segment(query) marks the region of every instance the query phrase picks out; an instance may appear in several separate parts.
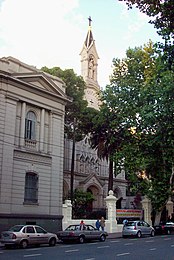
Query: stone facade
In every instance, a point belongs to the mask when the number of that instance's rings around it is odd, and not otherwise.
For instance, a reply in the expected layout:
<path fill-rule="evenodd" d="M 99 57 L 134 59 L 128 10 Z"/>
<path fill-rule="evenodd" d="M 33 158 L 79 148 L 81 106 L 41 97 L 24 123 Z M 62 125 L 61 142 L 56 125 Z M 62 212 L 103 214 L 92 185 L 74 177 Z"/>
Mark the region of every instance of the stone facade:
<path fill-rule="evenodd" d="M 15 224 L 36 223 L 41 225 L 50 230 L 55 230 L 55 226 L 61 228 L 62 218 L 63 157 L 64 145 L 64 119 L 65 105 L 67 100 L 64 83 L 61 79 L 54 77 L 40 71 L 36 68 L 23 63 L 18 60 L 10 57 L 0 59 L 0 230 Z"/>

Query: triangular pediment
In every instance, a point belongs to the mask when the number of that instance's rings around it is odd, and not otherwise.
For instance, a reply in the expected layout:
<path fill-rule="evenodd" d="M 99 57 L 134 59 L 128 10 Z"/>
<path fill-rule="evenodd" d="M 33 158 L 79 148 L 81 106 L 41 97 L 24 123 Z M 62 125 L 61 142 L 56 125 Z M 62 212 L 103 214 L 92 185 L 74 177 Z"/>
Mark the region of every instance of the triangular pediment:
<path fill-rule="evenodd" d="M 16 77 L 16 78 L 20 80 L 38 88 L 44 89 L 46 91 L 51 92 L 60 96 L 64 97 L 65 95 L 65 85 L 63 81 L 57 77 L 56 80 L 50 75 L 50 77 L 46 74 L 43 72 L 36 73 L 38 72 L 35 73 L 16 73 L 12 75 Z M 57 81 L 56 83 L 54 82 Z"/>
<path fill-rule="evenodd" d="M 0 65 L 3 66 L 4 70 L 8 72 L 12 77 L 17 79 L 17 81 L 23 83 L 27 83 L 27 85 L 33 87 L 37 89 L 42 89 L 42 91 L 46 91 L 47 92 L 52 93 L 61 97 L 64 99 L 67 99 L 65 92 L 65 83 L 59 78 L 51 75 L 38 69 L 35 67 L 27 64 L 13 57 L 9 56 L 10 57 L 4 57 L 0 59 Z"/>
<path fill-rule="evenodd" d="M 82 56 L 86 54 L 87 54 L 88 57 L 90 55 L 88 54 L 92 54 L 97 58 L 95 59 L 99 59 L 99 58 L 95 44 L 95 42 L 94 40 L 88 49 L 85 44 L 84 44 L 80 53 L 81 57 Z"/>
<path fill-rule="evenodd" d="M 89 48 L 88 47 L 88 52 L 89 54 L 93 54 L 98 60 L 99 58 L 96 48 L 95 43 L 95 40 Z"/>
<path fill-rule="evenodd" d="M 79 183 L 81 185 L 91 184 L 89 185 L 94 184 L 98 186 L 102 187 L 103 185 L 99 178 L 98 177 L 95 173 L 88 175 L 88 177 L 84 179 L 84 180 Z"/>

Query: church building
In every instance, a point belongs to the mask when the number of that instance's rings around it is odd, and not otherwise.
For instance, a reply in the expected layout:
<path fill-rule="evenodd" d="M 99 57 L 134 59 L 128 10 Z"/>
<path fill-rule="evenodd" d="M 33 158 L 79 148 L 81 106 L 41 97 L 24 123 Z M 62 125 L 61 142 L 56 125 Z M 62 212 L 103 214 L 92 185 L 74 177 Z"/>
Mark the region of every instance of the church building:
<path fill-rule="evenodd" d="M 74 185 L 74 189 L 77 189 L 90 192 L 94 195 L 95 199 L 91 205 L 92 209 L 97 210 L 95 209 L 105 208 L 105 202 L 104 200 L 108 194 L 108 186 L 109 166 L 107 161 L 99 159 L 96 151 L 90 148 L 88 137 L 87 137 L 82 141 L 76 143 L 75 160 Z M 89 24 L 87 33 L 82 49 L 80 53 L 81 59 L 81 74 L 86 84 L 85 98 L 88 102 L 88 106 L 99 110 L 100 104 L 99 96 L 100 94 L 100 87 L 97 79 L 98 69 L 98 62 L 99 58 L 96 47 L 95 41 L 93 37 L 92 29 L 91 24 L 92 20 L 89 16 Z M 67 198 L 70 190 L 70 177 L 71 161 L 72 141 L 65 139 L 64 167 L 64 184 L 63 189 L 64 193 L 62 197 Z M 114 178 L 114 194 L 117 196 L 118 200 L 117 204 L 118 208 L 122 208 L 126 207 L 126 192 L 127 182 L 125 179 L 125 172 L 123 171 Z"/>

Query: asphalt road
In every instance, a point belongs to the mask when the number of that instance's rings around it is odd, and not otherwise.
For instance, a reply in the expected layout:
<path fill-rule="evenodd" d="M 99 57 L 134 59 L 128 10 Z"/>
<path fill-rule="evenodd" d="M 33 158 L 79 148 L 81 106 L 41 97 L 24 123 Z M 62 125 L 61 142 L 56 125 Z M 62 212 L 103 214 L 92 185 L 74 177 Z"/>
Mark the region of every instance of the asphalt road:
<path fill-rule="evenodd" d="M 108 239 L 104 242 L 94 242 L 82 244 L 65 244 L 59 243 L 54 247 L 42 246 L 38 248 L 33 247 L 26 249 L 10 249 L 0 248 L 0 260 L 19 260 L 23 259 L 36 260 L 113 260 L 117 259 L 122 260 L 147 260 L 151 259 L 162 260 L 174 260 L 174 235 L 169 236 L 164 236 L 146 237 L 138 239 L 136 238 L 130 238 L 125 239 L 121 238 L 115 239 Z"/>

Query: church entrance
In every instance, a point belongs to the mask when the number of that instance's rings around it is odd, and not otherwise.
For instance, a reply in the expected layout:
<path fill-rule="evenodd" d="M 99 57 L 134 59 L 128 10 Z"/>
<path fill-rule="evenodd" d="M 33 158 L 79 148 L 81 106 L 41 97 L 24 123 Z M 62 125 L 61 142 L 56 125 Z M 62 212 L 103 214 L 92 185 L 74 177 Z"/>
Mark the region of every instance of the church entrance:
<path fill-rule="evenodd" d="M 101 216 L 107 217 L 106 216 L 106 208 L 103 208 L 101 207 L 102 203 L 102 195 L 100 190 L 94 185 L 92 185 L 87 188 L 87 192 L 89 192 L 93 195 L 94 199 L 90 204 L 89 202 L 88 209 L 88 214 L 87 218 L 90 219 L 94 219 L 101 218 Z"/>

